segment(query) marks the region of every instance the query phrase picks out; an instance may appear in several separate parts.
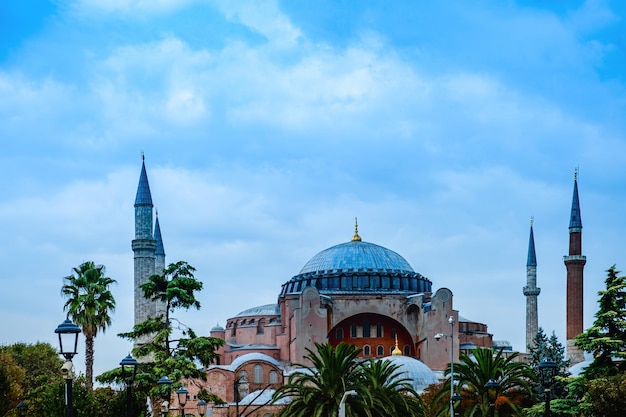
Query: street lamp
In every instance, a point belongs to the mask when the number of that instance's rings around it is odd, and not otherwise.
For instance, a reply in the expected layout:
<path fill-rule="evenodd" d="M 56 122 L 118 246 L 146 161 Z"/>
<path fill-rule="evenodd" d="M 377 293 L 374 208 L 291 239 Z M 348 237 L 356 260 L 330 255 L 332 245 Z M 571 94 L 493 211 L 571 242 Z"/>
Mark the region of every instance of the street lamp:
<path fill-rule="evenodd" d="M 198 413 L 200 417 L 204 417 L 206 413 L 207 409 L 207 403 L 203 400 L 202 399 L 198 401 L 197 404 Z"/>
<path fill-rule="evenodd" d="M 438 341 L 442 338 L 449 337 L 450 339 L 451 346 L 450 350 L 451 354 L 450 367 L 450 401 L 449 405 L 450 411 L 450 416 L 453 417 L 454 415 L 454 402 L 452 398 L 455 396 L 454 389 L 454 328 L 455 320 L 454 316 L 450 316 L 448 321 L 451 326 L 451 333 L 447 334 L 439 333 L 435 335 L 435 339 Z"/>
<path fill-rule="evenodd" d="M 356 391 L 355 390 L 351 390 L 344 393 L 341 400 L 339 404 L 338 415 L 338 417 L 346 417 L 345 402 L 348 396 L 356 396 L 358 395 Z"/>
<path fill-rule="evenodd" d="M 180 387 L 177 391 L 178 401 L 181 408 L 181 416 L 185 417 L 185 407 L 188 397 L 188 392 L 184 387 Z"/>
<path fill-rule="evenodd" d="M 16 407 L 18 412 L 18 415 L 21 416 L 26 416 L 28 406 L 27 405 L 24 401 L 20 401 Z"/>
<path fill-rule="evenodd" d="M 553 385 L 555 376 L 556 376 L 558 365 L 549 357 L 545 357 L 538 366 L 542 386 L 544 387 L 545 399 L 545 411 L 544 415 L 547 417 L 550 417 L 551 413 L 550 407 L 551 395 L 551 386 Z"/>
<path fill-rule="evenodd" d="M 453 393 L 455 394 L 451 397 L 452 399 L 453 404 L 457 402 L 458 402 L 462 401 L 463 397 L 457 393 Z M 459 406 L 454 409 L 454 416 L 456 416 L 460 415 L 461 408 L 461 404 L 459 404 Z"/>
<path fill-rule="evenodd" d="M 240 391 L 239 387 L 242 386 L 246 389 L 247 389 L 246 384 L 247 386 L 248 382 L 247 376 L 243 375 L 234 381 L 234 396 L 236 407 L 236 417 L 240 417 L 239 410 L 239 403 L 241 399 L 240 396 Z"/>
<path fill-rule="evenodd" d="M 73 390 L 72 386 L 73 378 L 73 366 L 72 359 L 77 353 L 78 336 L 81 331 L 82 330 L 67 317 L 66 320 L 57 327 L 54 332 L 58 334 L 60 351 L 59 352 L 66 360 L 62 366 L 61 371 L 65 378 L 66 383 L 65 387 L 66 417 L 73 417 Z"/>
<path fill-rule="evenodd" d="M 131 409 L 132 385 L 134 381 L 137 371 L 138 361 L 129 354 L 120 362 L 121 368 L 121 373 L 124 380 L 126 384 L 126 417 L 131 417 Z"/>
<path fill-rule="evenodd" d="M 497 381 L 492 378 L 485 384 L 485 388 L 486 388 L 488 392 L 489 402 L 490 413 L 491 417 L 494 417 L 495 413 L 495 404 L 497 397 L 497 392 L 500 387 L 500 385 Z"/>
<path fill-rule="evenodd" d="M 161 410 L 162 416 L 164 417 L 167 415 L 169 408 L 170 393 L 172 382 L 167 376 L 163 376 L 157 381 L 158 389 L 162 399 Z"/>

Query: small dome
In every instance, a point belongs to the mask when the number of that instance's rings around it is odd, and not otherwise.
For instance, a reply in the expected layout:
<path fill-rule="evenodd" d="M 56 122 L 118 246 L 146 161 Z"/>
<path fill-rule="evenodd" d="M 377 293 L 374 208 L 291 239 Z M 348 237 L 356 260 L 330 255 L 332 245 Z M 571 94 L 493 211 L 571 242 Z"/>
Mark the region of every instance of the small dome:
<path fill-rule="evenodd" d="M 340 269 L 345 271 L 350 270 L 369 269 L 387 271 L 399 271 L 414 272 L 411 266 L 402 256 L 391 250 L 375 244 L 357 240 L 336 245 L 320 252 L 308 261 L 301 270 L 300 274 L 320 272 Z"/>
<path fill-rule="evenodd" d="M 427 386 L 434 384 L 438 384 L 439 381 L 435 374 L 429 367 L 419 360 L 407 356 L 397 355 L 392 355 L 379 360 L 388 360 L 398 367 L 398 379 L 408 379 L 417 393 L 422 393 Z"/>
<path fill-rule="evenodd" d="M 250 308 L 239 313 L 233 317 L 265 316 L 280 315 L 280 309 L 278 304 L 269 304 L 251 308 Z"/>
<path fill-rule="evenodd" d="M 215 324 L 217 325 L 210 329 L 210 332 L 215 332 L 224 331 L 225 329 L 221 326 L 219 324 Z"/>

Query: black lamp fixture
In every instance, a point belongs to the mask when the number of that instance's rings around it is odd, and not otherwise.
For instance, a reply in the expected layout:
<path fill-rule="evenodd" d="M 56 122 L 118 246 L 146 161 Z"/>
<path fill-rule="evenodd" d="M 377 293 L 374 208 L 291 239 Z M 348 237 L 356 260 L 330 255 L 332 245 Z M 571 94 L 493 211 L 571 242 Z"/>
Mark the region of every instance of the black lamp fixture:
<path fill-rule="evenodd" d="M 82 330 L 68 318 L 54 330 L 58 334 L 60 350 L 59 352 L 67 361 L 71 361 L 72 359 L 77 353 L 78 335 Z"/>
<path fill-rule="evenodd" d="M 557 373 L 558 367 L 556 363 L 550 357 L 546 357 L 539 363 L 538 368 L 539 370 L 541 383 L 544 388 L 545 398 L 545 411 L 544 415 L 547 417 L 550 417 L 551 413 L 550 407 L 551 395 L 551 388 L 554 383 L 555 377 Z"/>
<path fill-rule="evenodd" d="M 20 401 L 16 407 L 18 412 L 18 415 L 21 416 L 26 416 L 28 406 L 26 405 L 28 404 L 23 401 Z"/>
<path fill-rule="evenodd" d="M 180 387 L 177 391 L 178 401 L 181 408 L 181 416 L 185 417 L 185 407 L 188 397 L 188 392 L 184 387 Z"/>
<path fill-rule="evenodd" d="M 58 334 L 59 342 L 59 354 L 63 356 L 66 361 L 61 367 L 61 371 L 64 375 L 66 381 L 65 385 L 66 417 L 73 417 L 73 378 L 72 367 L 73 369 L 72 359 L 77 353 L 78 336 L 81 331 L 82 330 L 67 317 L 66 320 L 57 327 L 54 332 Z"/>
<path fill-rule="evenodd" d="M 207 402 L 202 399 L 198 401 L 197 404 L 198 413 L 200 417 L 204 417 L 206 413 L 207 409 Z"/>
<path fill-rule="evenodd" d="M 457 393 L 456 392 L 452 395 L 451 400 L 453 405 L 458 402 L 462 401 L 463 397 Z M 454 416 L 458 416 L 460 414 L 459 411 L 461 410 L 461 406 L 460 403 L 458 407 L 453 407 L 454 415 Z"/>
<path fill-rule="evenodd" d="M 121 368 L 121 373 L 124 380 L 126 384 L 126 417 L 130 417 L 132 405 L 131 406 L 132 390 L 132 385 L 136 376 L 137 369 L 138 365 L 138 361 L 129 354 L 120 362 Z"/>
<path fill-rule="evenodd" d="M 492 378 L 485 385 L 486 390 L 487 388 L 489 399 L 489 403 L 490 413 L 491 417 L 494 417 L 495 413 L 495 404 L 497 397 L 497 392 L 500 387 L 500 385 L 496 380 Z"/>
<path fill-rule="evenodd" d="M 161 408 L 162 416 L 166 416 L 168 412 L 169 408 L 169 403 L 171 392 L 172 381 L 166 376 L 163 376 L 157 381 L 158 389 L 162 399 L 162 403 Z"/>

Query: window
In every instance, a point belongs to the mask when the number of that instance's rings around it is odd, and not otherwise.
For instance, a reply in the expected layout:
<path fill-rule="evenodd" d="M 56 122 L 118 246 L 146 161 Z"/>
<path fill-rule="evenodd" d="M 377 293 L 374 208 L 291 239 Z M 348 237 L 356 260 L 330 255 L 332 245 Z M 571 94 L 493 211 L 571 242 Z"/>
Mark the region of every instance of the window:
<path fill-rule="evenodd" d="M 397 335 L 396 333 L 396 329 L 394 328 L 392 328 L 391 331 L 391 338 L 394 339 L 395 339 Z"/>
<path fill-rule="evenodd" d="M 278 382 L 278 376 L 277 372 L 272 370 L 272 371 L 269 372 L 269 383 L 272 384 L 277 384 Z"/>
<path fill-rule="evenodd" d="M 410 347 L 409 345 L 405 345 L 403 349 L 404 351 L 404 355 L 406 356 L 410 356 Z"/>
<path fill-rule="evenodd" d="M 364 357 L 365 356 L 370 356 L 371 352 L 370 346 L 366 345 L 363 348 Z"/>
<path fill-rule="evenodd" d="M 377 348 L 377 356 L 384 356 L 384 347 L 381 345 L 380 344 Z"/>
<path fill-rule="evenodd" d="M 336 338 L 339 340 L 343 339 L 344 335 L 343 332 L 343 328 L 337 328 L 335 334 L 336 332 Z"/>
<path fill-rule="evenodd" d="M 254 383 L 258 383 L 257 384 L 263 383 L 263 369 L 261 365 L 258 364 L 254 366 Z"/>
<path fill-rule="evenodd" d="M 371 330 L 370 321 L 366 319 L 363 322 L 363 336 L 364 338 L 368 338 L 371 337 Z"/>
<path fill-rule="evenodd" d="M 377 323 L 376 326 L 376 337 L 379 338 L 383 337 L 383 328 L 381 323 Z"/>
<path fill-rule="evenodd" d="M 357 336 L 357 327 L 356 323 L 352 323 L 350 327 L 351 327 L 351 336 L 352 338 L 356 338 Z"/>

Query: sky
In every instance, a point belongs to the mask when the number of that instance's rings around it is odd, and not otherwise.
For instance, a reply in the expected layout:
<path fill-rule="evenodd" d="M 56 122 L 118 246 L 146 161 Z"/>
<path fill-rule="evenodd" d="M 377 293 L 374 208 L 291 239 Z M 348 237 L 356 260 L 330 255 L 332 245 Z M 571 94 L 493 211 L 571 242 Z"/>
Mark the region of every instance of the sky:
<path fill-rule="evenodd" d="M 626 4 L 620 0 L 556 1 L 419 1 L 322 0 L 298 2 L 239 0 L 33 0 L 0 3 L 0 258 L 0 344 L 47 342 L 57 347 L 54 330 L 65 318 L 62 279 L 85 260 L 105 265 L 117 303 L 111 327 L 95 338 L 95 374 L 114 368 L 133 346 L 116 335 L 133 326 L 133 272 L 134 204 L 143 154 L 169 263 L 184 260 L 193 266 L 204 288 L 198 296 L 202 309 L 178 312 L 176 316 L 201 335 L 247 308 L 276 302 L 281 287 L 318 252 L 351 239 L 357 217 L 361 238 L 399 253 L 436 288 L 450 288 L 461 317 L 486 324 L 496 340 L 508 340 L 516 351 L 525 351 L 525 296 L 529 219 L 533 216 L 537 263 L 539 326 L 565 343 L 565 267 L 574 176 L 577 167 L 583 228 L 585 327 L 591 326 L 608 267 L 625 270 L 626 194 Z M 84 341 L 81 336 L 76 365 L 79 372 L 84 369 Z"/>

